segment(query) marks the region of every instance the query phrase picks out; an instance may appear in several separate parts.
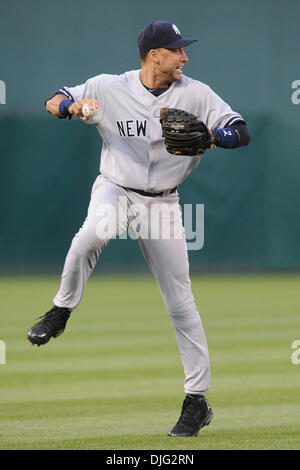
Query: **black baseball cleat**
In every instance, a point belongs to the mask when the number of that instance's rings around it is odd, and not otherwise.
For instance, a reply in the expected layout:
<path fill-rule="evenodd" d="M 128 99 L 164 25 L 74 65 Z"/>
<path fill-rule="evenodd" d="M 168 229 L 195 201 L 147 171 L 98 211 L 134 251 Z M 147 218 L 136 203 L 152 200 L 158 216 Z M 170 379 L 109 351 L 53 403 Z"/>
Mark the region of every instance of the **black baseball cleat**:
<path fill-rule="evenodd" d="M 214 416 L 213 411 L 210 405 L 204 395 L 195 396 L 187 395 L 183 403 L 180 417 L 178 421 L 168 434 L 168 436 L 175 437 L 180 437 L 197 436 L 201 428 L 209 424 Z"/>
<path fill-rule="evenodd" d="M 69 318 L 71 313 L 71 309 L 55 306 L 53 308 L 42 316 L 41 315 L 42 320 L 34 325 L 28 330 L 27 335 L 27 339 L 31 344 L 39 346 L 45 344 L 53 337 L 55 338 L 63 333 L 66 323 Z"/>

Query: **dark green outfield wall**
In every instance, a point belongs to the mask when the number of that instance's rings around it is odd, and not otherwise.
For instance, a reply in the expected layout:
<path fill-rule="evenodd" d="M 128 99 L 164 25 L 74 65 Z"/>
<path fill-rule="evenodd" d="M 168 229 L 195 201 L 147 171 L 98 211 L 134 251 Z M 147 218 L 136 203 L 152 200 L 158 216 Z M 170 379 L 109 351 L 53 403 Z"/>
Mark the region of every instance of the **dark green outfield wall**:
<path fill-rule="evenodd" d="M 44 100 L 61 85 L 75 85 L 98 73 L 119 73 L 139 66 L 136 44 L 136 33 L 150 21 L 160 19 L 174 21 L 185 36 L 200 38 L 186 50 L 190 60 L 185 69 L 185 73 L 208 84 L 246 118 L 253 139 L 246 149 L 208 151 L 197 169 L 180 188 L 182 203 L 205 204 L 205 241 L 203 249 L 191 252 L 190 261 L 192 270 L 213 269 L 300 269 L 300 232 L 299 203 L 300 149 L 299 140 L 300 92 L 299 54 L 300 32 L 299 26 L 300 6 L 299 1 L 238 1 L 186 2 L 183 10 L 179 1 L 166 2 L 76 1 L 14 1 L 0 0 L 0 80 L 6 84 L 5 96 L 0 92 L 0 153 L 1 161 L 0 184 L 1 223 L 0 234 L 0 272 L 60 270 L 72 237 L 80 226 L 85 216 L 92 184 L 98 172 L 101 143 L 96 130 L 81 123 L 57 120 L 44 111 Z M 105 250 L 97 268 L 116 269 L 136 269 L 145 265 L 135 241 L 113 240 Z"/>

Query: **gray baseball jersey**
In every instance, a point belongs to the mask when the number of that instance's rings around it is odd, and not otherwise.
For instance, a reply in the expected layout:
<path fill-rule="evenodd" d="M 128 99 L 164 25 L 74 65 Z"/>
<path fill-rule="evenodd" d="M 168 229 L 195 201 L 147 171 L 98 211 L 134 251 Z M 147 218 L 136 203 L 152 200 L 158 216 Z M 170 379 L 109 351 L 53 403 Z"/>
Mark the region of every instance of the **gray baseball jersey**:
<path fill-rule="evenodd" d="M 138 218 L 140 227 L 154 225 L 151 216 L 156 205 L 167 207 L 174 216 L 170 224 L 171 232 L 184 235 L 178 193 L 167 191 L 179 185 L 200 163 L 200 157 L 176 156 L 167 153 L 163 140 L 159 116 L 161 107 L 179 108 L 197 115 L 212 129 L 226 126 L 242 119 L 241 115 L 235 112 L 205 84 L 184 76 L 181 81 L 172 83 L 164 93 L 155 97 L 142 85 L 138 70 L 127 72 L 119 76 L 111 75 L 101 75 L 91 78 L 84 84 L 73 87 L 65 87 L 57 91 L 76 101 L 86 98 L 96 98 L 100 104 L 97 115 L 85 122 L 96 126 L 103 140 L 100 173 L 93 186 L 87 217 L 78 233 L 74 237 L 65 262 L 60 288 L 54 299 L 55 305 L 75 310 L 80 301 L 87 281 L 102 251 L 110 239 L 126 230 L 131 222 L 127 209 L 145 207 L 147 215 Z M 184 367 L 185 377 L 185 393 L 204 393 L 209 389 L 210 375 L 209 354 L 204 332 L 191 289 L 186 241 L 184 236 L 167 238 L 139 237 L 138 242 L 142 252 L 158 284 L 167 309 L 173 324 Z M 150 197 L 136 193 L 127 188 L 159 193 L 166 191 L 162 196 Z M 111 216 L 118 212 L 118 224 L 111 224 Z M 109 234 L 102 228 L 107 226 L 114 227 Z M 108 204 L 114 210 L 103 213 Z"/>
<path fill-rule="evenodd" d="M 159 120 L 160 108 L 164 107 L 179 108 L 197 115 L 211 129 L 224 127 L 242 119 L 241 115 L 236 112 L 205 84 L 183 75 L 181 81 L 172 83 L 168 90 L 158 97 L 153 96 L 142 84 L 139 77 L 139 70 L 133 70 L 120 75 L 99 75 L 90 79 L 84 84 L 73 87 L 64 87 L 58 91 L 77 101 L 86 98 L 96 98 L 99 103 L 99 109 L 97 115 L 85 122 L 96 126 L 103 140 L 101 158 L 100 173 L 113 182 L 124 187 L 139 189 L 149 192 L 160 192 L 178 186 L 199 165 L 200 157 L 183 157 L 170 155 L 165 149 Z"/>

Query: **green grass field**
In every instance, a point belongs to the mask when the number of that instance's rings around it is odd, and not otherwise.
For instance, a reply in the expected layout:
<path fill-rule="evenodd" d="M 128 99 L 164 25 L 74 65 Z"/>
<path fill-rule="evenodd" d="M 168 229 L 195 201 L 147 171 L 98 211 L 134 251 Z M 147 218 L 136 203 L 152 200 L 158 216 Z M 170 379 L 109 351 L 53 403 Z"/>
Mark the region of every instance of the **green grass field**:
<path fill-rule="evenodd" d="M 299 319 L 299 297 L 300 275 L 241 276 L 192 276 L 193 291 L 206 333 L 211 355 L 211 388 L 207 396 L 214 409 L 215 415 L 211 425 L 201 430 L 197 438 L 170 438 L 166 435 L 178 418 L 184 396 L 183 387 L 184 376 L 172 326 L 155 283 L 151 277 L 133 276 L 92 277 L 89 281 L 82 302 L 71 318 L 63 335 L 40 348 L 32 347 L 25 339 L 27 329 L 50 307 L 59 284 L 59 278 L 25 277 L 0 278 L 1 320 L 0 340 L 6 343 L 6 365 L 0 365 L 0 449 L 128 449 L 184 450 L 193 449 L 300 449 L 300 365 L 291 364 L 292 342 L 300 338 Z"/>

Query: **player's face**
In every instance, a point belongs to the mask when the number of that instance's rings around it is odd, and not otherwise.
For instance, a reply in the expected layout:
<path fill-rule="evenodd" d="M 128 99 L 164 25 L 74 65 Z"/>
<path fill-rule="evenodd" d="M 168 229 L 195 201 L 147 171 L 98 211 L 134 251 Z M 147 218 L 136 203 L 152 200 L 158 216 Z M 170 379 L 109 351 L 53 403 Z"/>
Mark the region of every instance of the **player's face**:
<path fill-rule="evenodd" d="M 173 82 L 181 80 L 182 76 L 182 69 L 184 65 L 188 60 L 183 48 L 173 49 L 167 49 L 161 48 L 159 56 L 159 69 L 162 74 L 168 82 Z"/>

